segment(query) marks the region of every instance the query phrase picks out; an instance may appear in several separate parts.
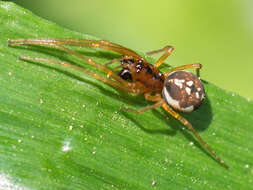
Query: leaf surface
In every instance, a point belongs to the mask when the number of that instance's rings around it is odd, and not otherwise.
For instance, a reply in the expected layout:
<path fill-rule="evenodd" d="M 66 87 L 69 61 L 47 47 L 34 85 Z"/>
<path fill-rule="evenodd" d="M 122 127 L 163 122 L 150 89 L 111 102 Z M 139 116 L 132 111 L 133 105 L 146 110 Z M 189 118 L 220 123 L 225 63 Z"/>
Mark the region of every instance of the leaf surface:
<path fill-rule="evenodd" d="M 217 153 L 221 157 L 231 166 L 230 170 L 226 170 L 213 160 L 188 131 L 178 122 L 161 109 L 146 112 L 140 115 L 120 111 L 120 107 L 129 107 L 136 109 L 149 105 L 142 96 L 129 95 L 118 91 L 84 74 L 52 64 L 27 62 L 19 60 L 18 56 L 40 57 L 80 64 L 85 68 L 92 69 L 85 63 L 70 55 L 45 47 L 8 47 L 7 39 L 30 38 L 76 38 L 93 39 L 97 38 L 68 30 L 34 15 L 30 12 L 12 3 L 0 1 L 0 8 L 0 177 L 0 189 L 8 189 L 79 189 L 202 189 L 251 189 L 253 184 L 253 126 L 253 103 L 237 95 L 218 88 L 212 84 L 204 82 L 207 98 L 201 108 L 193 113 L 184 115 L 193 125 L 199 133 Z M 106 63 L 119 55 L 111 52 L 98 49 L 76 48 L 80 52 L 102 64 Z M 153 58 L 146 57 L 150 62 L 154 62 Z"/>

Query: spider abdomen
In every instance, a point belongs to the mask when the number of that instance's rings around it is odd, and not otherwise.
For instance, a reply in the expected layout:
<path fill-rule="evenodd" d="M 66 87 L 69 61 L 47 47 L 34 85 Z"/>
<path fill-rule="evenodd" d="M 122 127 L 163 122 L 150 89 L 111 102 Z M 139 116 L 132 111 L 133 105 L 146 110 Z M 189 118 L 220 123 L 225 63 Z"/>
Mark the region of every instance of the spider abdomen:
<path fill-rule="evenodd" d="M 174 109 L 183 112 L 190 112 L 198 108 L 204 100 L 205 94 L 203 86 L 199 78 L 190 72 L 184 71 L 175 71 L 170 74 L 165 80 L 162 95 L 166 102 Z"/>

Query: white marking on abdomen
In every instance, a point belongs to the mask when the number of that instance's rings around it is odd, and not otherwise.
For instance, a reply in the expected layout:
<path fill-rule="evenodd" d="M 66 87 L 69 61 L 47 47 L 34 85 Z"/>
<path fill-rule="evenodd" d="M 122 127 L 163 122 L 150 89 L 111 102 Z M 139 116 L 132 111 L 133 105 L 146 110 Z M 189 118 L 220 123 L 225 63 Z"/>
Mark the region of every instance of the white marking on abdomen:
<path fill-rule="evenodd" d="M 186 87 L 185 90 L 188 95 L 191 95 L 191 89 L 188 87 Z"/>

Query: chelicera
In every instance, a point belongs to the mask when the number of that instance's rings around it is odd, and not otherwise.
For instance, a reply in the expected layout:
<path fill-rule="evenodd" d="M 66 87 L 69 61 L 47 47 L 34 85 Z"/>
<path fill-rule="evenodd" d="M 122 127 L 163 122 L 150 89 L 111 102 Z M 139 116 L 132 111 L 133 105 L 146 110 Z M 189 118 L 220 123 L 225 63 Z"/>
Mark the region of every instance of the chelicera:
<path fill-rule="evenodd" d="M 173 68 L 164 73 L 160 72 L 158 69 L 172 52 L 174 50 L 172 46 L 167 46 L 161 49 L 146 53 L 150 55 L 157 53 L 163 53 L 163 55 L 158 59 L 154 65 L 147 62 L 145 59 L 135 52 L 129 49 L 109 41 L 99 40 L 72 39 L 69 38 L 65 39 L 25 39 L 9 40 L 8 42 L 9 46 L 26 45 L 34 45 L 49 46 L 75 56 L 105 73 L 107 77 L 98 74 L 90 71 L 78 66 L 64 62 L 54 60 L 50 60 L 42 58 L 20 57 L 20 59 L 28 61 L 36 61 L 47 62 L 64 66 L 82 72 L 91 76 L 98 80 L 103 82 L 113 87 L 129 93 L 140 94 L 144 94 L 145 99 L 156 103 L 153 104 L 138 110 L 134 110 L 127 108 L 123 108 L 122 110 L 138 113 L 142 113 L 155 108 L 161 107 L 172 116 L 181 122 L 185 126 L 186 126 L 213 157 L 218 162 L 225 167 L 229 168 L 228 166 L 199 135 L 188 121 L 176 112 L 190 112 L 198 108 L 204 100 L 205 94 L 203 85 L 199 77 L 199 70 L 201 69 L 202 65 L 198 63 L 185 65 Z M 122 57 L 113 60 L 105 65 L 100 64 L 93 60 L 65 46 L 74 46 L 95 48 L 99 48 L 120 53 Z M 192 72 L 184 71 L 186 69 L 196 69 L 197 73 L 197 77 Z M 111 69 L 110 65 L 116 63 L 121 63 L 118 65 Z"/>

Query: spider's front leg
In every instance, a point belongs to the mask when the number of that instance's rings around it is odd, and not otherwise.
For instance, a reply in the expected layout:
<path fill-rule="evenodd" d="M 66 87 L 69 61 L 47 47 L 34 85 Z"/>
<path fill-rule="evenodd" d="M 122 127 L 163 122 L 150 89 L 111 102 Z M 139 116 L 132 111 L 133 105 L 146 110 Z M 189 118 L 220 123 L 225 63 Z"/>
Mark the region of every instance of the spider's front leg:
<path fill-rule="evenodd" d="M 63 44 L 66 45 L 85 46 L 85 43 L 89 47 L 87 44 L 92 43 L 105 44 L 108 44 L 103 41 L 92 41 L 88 40 L 70 39 L 19 39 L 15 40 L 9 40 L 8 43 L 9 46 L 26 45 L 32 45 L 49 46 L 62 51 L 68 53 L 77 57 L 90 65 L 95 67 L 99 70 L 107 74 L 108 78 L 111 78 L 115 80 L 104 79 L 106 78 L 104 78 L 98 77 L 98 75 L 94 73 L 89 73 L 89 71 L 78 68 L 76 66 L 68 64 L 65 64 L 66 67 L 70 67 L 73 69 L 78 70 L 85 73 L 90 75 L 97 79 L 102 81 L 112 86 L 120 89 L 126 92 L 134 93 L 138 94 L 143 93 L 141 89 L 136 88 L 136 85 L 132 83 L 128 82 L 120 77 L 112 70 L 106 66 L 100 64 L 89 58 L 88 58 L 81 54 L 75 51 L 63 46 Z M 26 60 L 30 60 L 34 59 L 35 61 L 41 59 L 41 58 L 29 58 Z M 113 44 L 115 47 L 119 48 L 121 47 Z M 51 61 L 47 60 L 52 63 L 56 63 L 55 61 Z M 110 47 L 109 45 L 108 48 Z"/>
<path fill-rule="evenodd" d="M 60 45 L 66 45 L 83 47 L 98 48 L 102 49 L 109 50 L 120 53 L 120 54 L 125 55 L 133 56 L 135 58 L 141 58 L 137 53 L 130 49 L 124 47 L 120 45 L 104 40 L 89 40 L 83 39 L 63 38 L 52 38 L 50 39 L 43 38 L 39 39 L 21 39 L 9 40 L 8 43 L 9 46 L 24 45 L 49 45 L 53 46 Z"/>
<path fill-rule="evenodd" d="M 43 58 L 34 57 L 20 56 L 19 59 L 26 61 L 32 61 L 49 63 L 54 64 L 60 65 L 64 67 L 72 69 L 86 74 L 92 77 L 109 85 L 115 88 L 128 93 L 135 93 L 139 92 L 132 83 L 130 85 L 129 83 L 125 81 L 125 82 L 123 85 L 120 83 L 116 81 L 109 78 L 104 77 L 94 72 L 92 72 L 83 68 L 79 66 L 74 65 L 63 61 L 60 61 Z"/>

